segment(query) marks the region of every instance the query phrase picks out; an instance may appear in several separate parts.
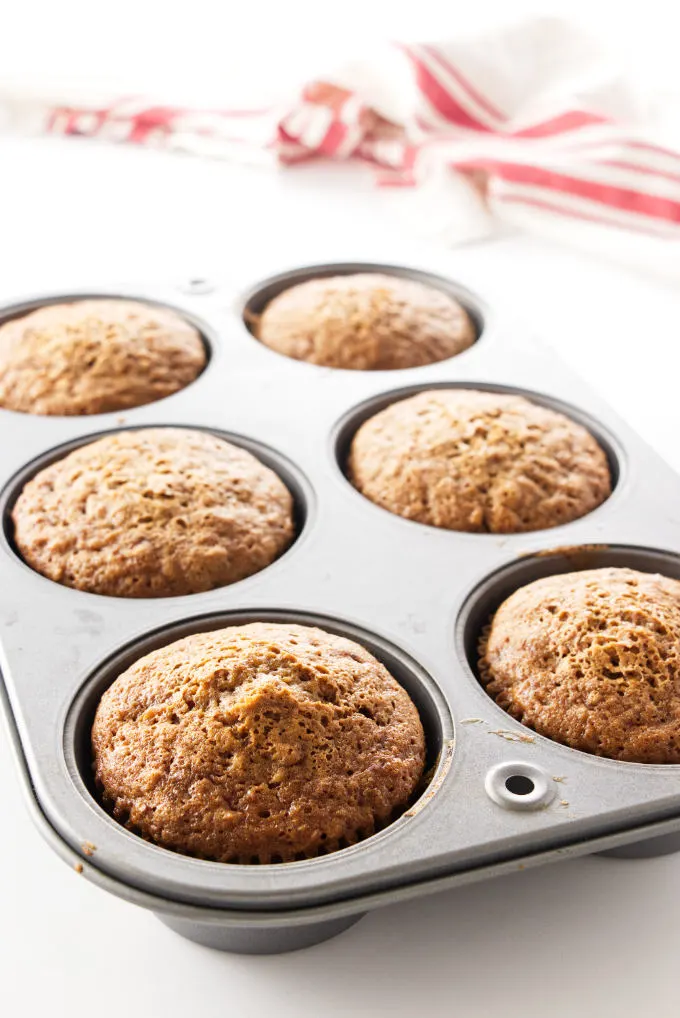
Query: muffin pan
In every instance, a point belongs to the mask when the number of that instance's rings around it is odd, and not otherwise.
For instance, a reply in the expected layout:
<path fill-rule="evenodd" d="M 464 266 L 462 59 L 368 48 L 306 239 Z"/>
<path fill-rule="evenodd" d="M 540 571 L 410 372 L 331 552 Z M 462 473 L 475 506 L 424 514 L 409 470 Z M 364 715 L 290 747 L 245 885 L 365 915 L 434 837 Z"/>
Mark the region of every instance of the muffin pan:
<path fill-rule="evenodd" d="M 124 898 L 151 909 L 178 933 L 213 947 L 255 953 L 290 950 L 318 942 L 346 928 L 368 909 L 564 856 L 607 850 L 638 856 L 676 849 L 680 835 L 680 767 L 621 763 L 572 750 L 537 735 L 506 715 L 487 695 L 475 677 L 475 642 L 491 611 L 516 587 L 550 573 L 612 564 L 680 576 L 680 479 L 547 350 L 461 285 L 428 273 L 384 265 L 342 264 L 297 269 L 259 284 L 224 287 L 193 282 L 184 289 L 115 294 L 172 306 L 198 325 L 210 350 L 209 364 L 196 382 L 166 399 L 119 414 L 52 419 L 0 410 L 1 442 L 0 629 L 2 696 L 32 813 L 54 847 L 78 872 Z M 146 842 L 119 825 L 99 805 L 92 791 L 88 734 L 99 693 L 136 657 L 182 635 L 257 619 L 315 624 L 358 641 L 387 665 L 418 705 L 428 740 L 430 784 L 398 820 L 361 843 L 315 859 L 274 865 L 224 865 L 177 854 Z M 23 483 L 40 468 L 76 446 L 114 429 L 162 425 L 205 428 L 247 448 L 280 474 L 296 500 L 298 537 L 286 553 L 265 570 L 228 587 L 189 596 L 147 599 L 110 598 L 62 587 L 30 570 L 14 551 L 9 513 Z M 435 385 L 519 392 L 572 417 L 590 429 L 608 454 L 615 488 L 609 500 L 585 517 L 549 530 L 505 536 L 444 531 L 403 519 L 375 506 L 351 487 L 343 472 L 348 443 L 361 422 L 390 402 Z M 316 367 L 272 352 L 251 336 L 244 321 L 278 291 L 311 276 L 374 270 L 412 277 L 449 291 L 469 309 L 479 330 L 477 343 L 451 360 L 413 369 L 363 372 Z M 82 293 L 43 297 L 0 310 L 0 321 L 49 302 L 94 295 Z"/>

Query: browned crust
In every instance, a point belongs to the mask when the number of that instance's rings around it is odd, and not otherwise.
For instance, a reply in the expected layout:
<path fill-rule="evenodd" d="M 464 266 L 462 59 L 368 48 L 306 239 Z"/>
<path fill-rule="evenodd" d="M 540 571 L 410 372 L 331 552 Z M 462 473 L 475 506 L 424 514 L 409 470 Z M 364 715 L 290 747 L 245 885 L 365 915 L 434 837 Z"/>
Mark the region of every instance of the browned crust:
<path fill-rule="evenodd" d="M 205 432 L 174 428 L 152 428 L 114 433 L 78 449 L 44 469 L 26 484 L 12 511 L 15 545 L 26 562 L 41 574 L 61 584 L 94 593 L 125 597 L 173 596 L 209 590 L 241 580 L 270 564 L 286 549 L 294 537 L 293 497 L 277 475 L 248 452 Z"/>
<path fill-rule="evenodd" d="M 577 519 L 601 504 L 612 491 L 607 455 L 585 428 L 563 415 L 516 395 L 463 389 L 434 389 L 392 404 L 364 423 L 358 430 L 349 449 L 348 472 L 354 487 L 376 504 L 405 518 L 445 529 L 472 532 L 515 533 L 548 528 Z"/>
<path fill-rule="evenodd" d="M 545 577 L 519 589 L 501 605 L 481 639 L 479 668 L 481 680 L 489 693 L 509 714 L 542 735 L 579 750 L 624 761 L 661 764 L 680 763 L 680 581 L 623 568 L 605 568 Z"/>
<path fill-rule="evenodd" d="M 416 281 L 377 273 L 364 273 L 309 280 L 288 289 L 272 299 L 260 316 L 253 316 L 249 324 L 253 332 L 265 345 L 289 357 L 324 366 L 361 370 L 386 370 L 421 366 L 454 356 L 473 344 L 476 337 L 474 325 L 466 310 L 447 293 Z"/>
<path fill-rule="evenodd" d="M 405 691 L 377 660 L 357 643 L 315 628 L 287 624 L 255 623 L 184 638 L 137 661 L 104 693 L 91 730 L 96 782 L 112 815 L 132 830 L 166 848 L 224 862 L 278 862 L 310 857 L 352 844 L 389 822 L 410 800 L 424 771 L 425 740 L 418 712 Z"/>
<path fill-rule="evenodd" d="M 206 366 L 206 351 L 199 332 L 178 314 L 169 309 L 134 301 L 111 299 L 87 299 L 68 304 L 47 305 L 0 326 L 0 406 L 17 411 L 42 415 L 86 415 L 125 410 L 169 396 L 192 382 Z"/>

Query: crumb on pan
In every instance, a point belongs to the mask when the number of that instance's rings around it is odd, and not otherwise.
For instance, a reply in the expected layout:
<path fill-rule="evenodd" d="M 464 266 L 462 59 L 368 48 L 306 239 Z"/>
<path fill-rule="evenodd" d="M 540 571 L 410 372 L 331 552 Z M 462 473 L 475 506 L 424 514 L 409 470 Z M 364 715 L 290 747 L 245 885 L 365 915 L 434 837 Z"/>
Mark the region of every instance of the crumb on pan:
<path fill-rule="evenodd" d="M 489 731 L 487 734 L 498 736 L 510 742 L 535 743 L 535 738 L 531 735 L 503 729 Z"/>

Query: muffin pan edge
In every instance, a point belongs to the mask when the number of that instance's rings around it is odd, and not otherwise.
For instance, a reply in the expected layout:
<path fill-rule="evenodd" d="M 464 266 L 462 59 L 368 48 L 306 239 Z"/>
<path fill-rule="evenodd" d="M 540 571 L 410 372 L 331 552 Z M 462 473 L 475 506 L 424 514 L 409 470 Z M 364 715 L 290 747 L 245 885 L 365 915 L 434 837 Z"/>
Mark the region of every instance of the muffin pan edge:
<path fill-rule="evenodd" d="M 300 613 L 339 619 L 400 649 L 433 679 L 456 722 L 456 748 L 445 777 L 422 809 L 359 845 L 308 863 L 238 868 L 238 880 L 214 872 L 220 865 L 173 855 L 140 843 L 142 866 L 130 866 L 127 882 L 112 872 L 134 836 L 122 830 L 111 846 L 96 843 L 86 817 L 73 818 L 69 768 L 61 753 L 63 725 L 85 677 L 95 674 L 102 660 L 151 630 L 183 624 L 197 613 L 199 603 L 186 598 L 128 603 L 76 593 L 39 578 L 28 569 L 11 569 L 8 548 L 0 564 L 8 579 L 0 593 L 0 642 L 11 723 L 19 736 L 33 803 L 85 875 L 174 918 L 213 928 L 291 930 L 304 919 L 343 920 L 369 907 L 536 862 L 680 830 L 676 768 L 607 762 L 551 744 L 521 742 L 522 727 L 506 717 L 470 679 L 454 633 L 461 608 L 480 581 L 529 553 L 545 553 L 559 545 L 606 545 L 680 550 L 680 525 L 669 508 L 680 494 L 680 480 L 577 379 L 544 352 L 528 352 L 525 338 L 516 346 L 509 331 L 500 340 L 495 314 L 485 312 L 483 336 L 465 355 L 422 368 L 366 373 L 316 369 L 313 382 L 308 366 L 270 355 L 245 332 L 237 293 L 226 286 L 215 295 L 195 295 L 186 316 L 201 315 L 209 324 L 214 356 L 207 371 L 159 410 L 152 404 L 126 413 L 124 428 L 168 424 L 222 431 L 274 448 L 298 467 L 314 492 L 314 518 L 303 542 L 295 542 L 275 570 L 264 570 L 250 586 L 246 603 L 238 584 L 199 596 L 205 615 Z M 433 385 L 518 389 L 552 404 L 563 404 L 594 424 L 622 468 L 613 495 L 591 515 L 552 530 L 506 537 L 465 535 L 407 526 L 356 496 L 337 469 L 334 447 L 337 425 L 362 407 L 394 395 L 396 377 L 404 394 Z M 96 429 L 89 418 L 49 419 L 0 412 L 0 427 L 12 427 L 12 439 L 0 453 L 0 481 L 5 486 L 20 467 L 65 443 L 86 441 Z M 494 765 L 515 761 L 537 765 L 558 778 L 568 768 L 567 781 L 543 811 L 504 810 L 486 796 L 483 778 Z M 158 880 L 157 858 L 169 854 L 182 870 L 181 882 Z M 148 298 L 184 313 L 176 294 L 149 293 Z M 286 950 L 286 937 L 254 943 L 253 950 Z M 272 868 L 277 871 L 276 919 L 267 904 Z M 82 849 L 93 839 L 94 855 Z M 327 266 L 329 272 L 357 267 Z"/>

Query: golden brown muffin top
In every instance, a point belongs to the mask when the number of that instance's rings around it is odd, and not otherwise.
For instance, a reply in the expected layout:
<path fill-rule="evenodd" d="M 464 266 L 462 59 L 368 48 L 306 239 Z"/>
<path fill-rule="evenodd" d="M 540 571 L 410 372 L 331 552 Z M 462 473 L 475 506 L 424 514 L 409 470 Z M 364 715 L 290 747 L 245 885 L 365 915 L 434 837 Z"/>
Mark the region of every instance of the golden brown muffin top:
<path fill-rule="evenodd" d="M 182 389 L 199 375 L 206 363 L 206 352 L 198 331 L 178 314 L 166 308 L 123 299 L 86 299 L 67 304 L 48 305 L 0 326 L 0 406 L 17 411 L 42 415 L 85 415 L 124 410 L 160 399 Z"/>
<path fill-rule="evenodd" d="M 254 324 L 254 332 L 265 345 L 292 358 L 330 367 L 364 370 L 395 369 L 425 365 L 454 356 L 473 344 L 476 337 L 474 325 L 465 309 L 447 293 L 413 280 L 377 273 L 362 273 L 309 280 L 282 292 L 269 303 Z"/>
<path fill-rule="evenodd" d="M 15 543 L 21 555 L 32 568 L 58 583 L 93 593 L 124 597 L 157 597 L 194 593 L 233 583 L 264 568 L 282 553 L 294 537 L 292 497 L 278 475 L 245 450 L 209 433 L 179 428 L 152 428 L 117 432 L 79 448 L 44 469 L 26 484 L 12 511 Z"/>
<path fill-rule="evenodd" d="M 517 590 L 498 608 L 481 648 L 480 673 L 487 690 L 507 712 L 542 735 L 576 749 L 606 757 L 644 763 L 680 763 L 680 581 L 623 568 L 604 568 L 545 577 Z"/>
<path fill-rule="evenodd" d="M 585 428 L 563 415 L 516 395 L 463 389 L 434 389 L 394 403 L 365 422 L 358 430 L 352 442 L 348 462 L 349 478 L 357 489 L 375 504 L 408 519 L 450 530 L 474 532 L 511 533 L 549 528 L 575 520 L 601 504 L 611 493 L 610 471 L 604 451 Z"/>
<path fill-rule="evenodd" d="M 408 803 L 422 776 L 425 758 L 424 735 L 418 712 L 404 689 L 368 651 L 351 641 L 316 628 L 289 624 L 256 623 L 190 636 L 150 653 L 131 666 L 104 692 L 92 728 L 95 778 L 105 804 L 122 824 L 165 848 L 223 862 L 280 862 L 326 854 L 369 835 Z"/>

